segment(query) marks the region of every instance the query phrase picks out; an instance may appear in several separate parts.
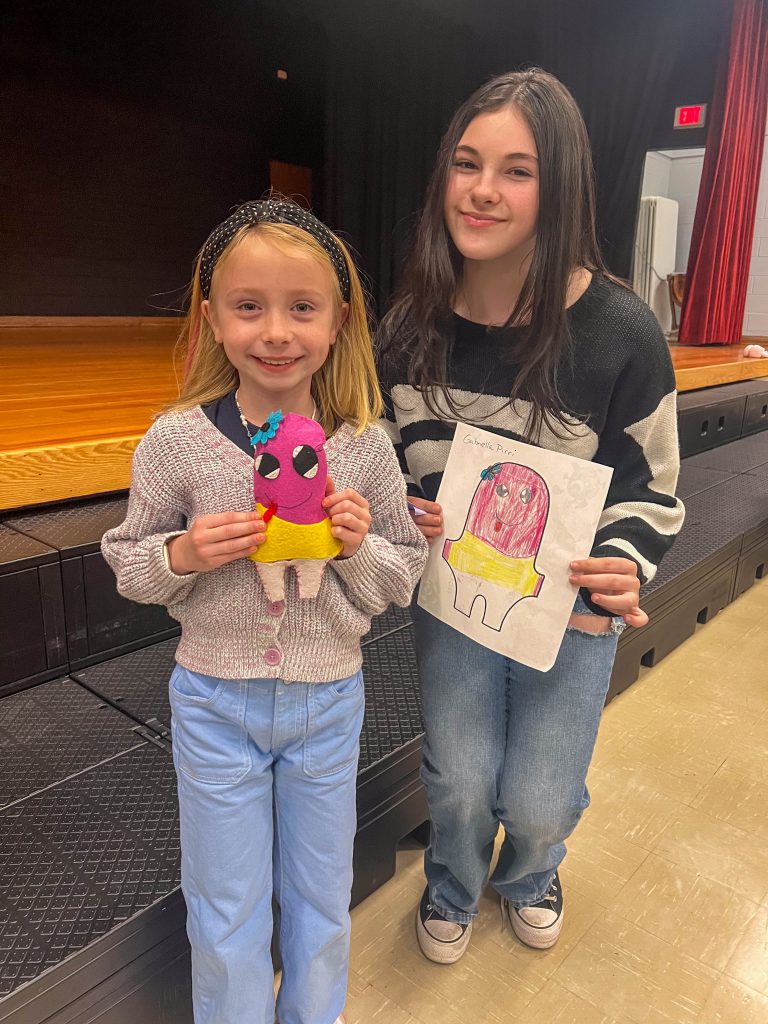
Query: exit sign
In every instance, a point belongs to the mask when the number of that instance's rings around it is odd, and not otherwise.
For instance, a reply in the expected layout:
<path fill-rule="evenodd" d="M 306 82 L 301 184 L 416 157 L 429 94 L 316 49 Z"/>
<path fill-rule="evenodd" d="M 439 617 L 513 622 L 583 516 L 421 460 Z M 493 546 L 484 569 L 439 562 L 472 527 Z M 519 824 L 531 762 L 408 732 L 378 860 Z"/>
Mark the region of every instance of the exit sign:
<path fill-rule="evenodd" d="M 707 106 L 706 104 L 700 104 L 689 106 L 682 106 L 675 109 L 674 128 L 696 128 L 703 127 L 705 123 Z"/>

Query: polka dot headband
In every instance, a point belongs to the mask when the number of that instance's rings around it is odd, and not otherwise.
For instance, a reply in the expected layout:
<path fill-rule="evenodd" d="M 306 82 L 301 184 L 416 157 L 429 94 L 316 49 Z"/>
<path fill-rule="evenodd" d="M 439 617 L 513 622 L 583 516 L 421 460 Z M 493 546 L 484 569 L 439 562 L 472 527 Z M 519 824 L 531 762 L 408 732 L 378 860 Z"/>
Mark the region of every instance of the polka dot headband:
<path fill-rule="evenodd" d="M 249 202 L 243 205 L 217 227 L 210 234 L 205 244 L 200 263 L 200 285 L 204 299 L 209 297 L 213 272 L 222 253 L 234 236 L 241 228 L 266 223 L 294 225 L 311 235 L 322 247 L 330 258 L 339 281 L 343 301 L 348 302 L 350 298 L 350 283 L 349 272 L 344 255 L 332 234 L 313 214 L 296 204 L 284 201 L 267 200 Z"/>

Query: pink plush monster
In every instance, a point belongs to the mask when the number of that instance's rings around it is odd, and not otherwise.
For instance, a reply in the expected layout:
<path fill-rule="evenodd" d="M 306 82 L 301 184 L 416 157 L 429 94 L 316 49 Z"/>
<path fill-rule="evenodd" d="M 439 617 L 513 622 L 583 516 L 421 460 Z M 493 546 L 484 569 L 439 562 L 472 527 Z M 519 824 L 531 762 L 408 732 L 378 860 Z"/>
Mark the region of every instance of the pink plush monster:
<path fill-rule="evenodd" d="M 549 491 L 543 478 L 530 468 L 514 463 L 497 463 L 484 469 L 472 500 L 463 532 L 459 538 L 445 541 L 442 556 L 453 572 L 456 589 L 455 608 L 469 617 L 477 597 L 484 599 L 483 624 L 500 631 L 506 615 L 522 598 L 538 596 L 545 577 L 536 570 L 535 559 L 540 547 L 549 511 Z"/>
<path fill-rule="evenodd" d="M 274 602 L 284 599 L 284 574 L 287 566 L 292 566 L 297 574 L 300 598 L 314 598 L 319 589 L 323 571 L 328 560 L 339 554 L 344 545 L 331 534 L 331 523 L 322 505 L 326 489 L 327 461 L 324 449 L 325 435 L 321 426 L 315 421 L 296 414 L 273 413 L 252 440 L 254 444 L 254 494 L 257 508 L 266 523 L 266 540 L 250 558 L 254 561 L 268 597 Z"/>

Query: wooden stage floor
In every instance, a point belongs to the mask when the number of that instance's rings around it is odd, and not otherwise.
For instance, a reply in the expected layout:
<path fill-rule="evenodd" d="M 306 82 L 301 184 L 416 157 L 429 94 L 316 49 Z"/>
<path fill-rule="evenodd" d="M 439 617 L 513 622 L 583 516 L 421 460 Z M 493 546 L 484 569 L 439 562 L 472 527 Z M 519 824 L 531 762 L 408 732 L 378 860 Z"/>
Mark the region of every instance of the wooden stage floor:
<path fill-rule="evenodd" d="M 670 350 L 676 377 L 677 389 L 681 392 L 768 376 L 768 359 L 745 358 L 742 354 L 747 341 L 739 345 L 729 346 L 682 346 L 670 343 Z M 756 338 L 749 341 L 768 346 L 766 339 Z"/>
<path fill-rule="evenodd" d="M 178 394 L 172 354 L 182 322 L 177 318 L 107 318 L 71 320 L 60 326 L 52 320 L 36 322 L 31 318 L 0 318 L 0 510 L 126 489 L 129 484 L 132 452 L 157 413 Z"/>
<path fill-rule="evenodd" d="M 0 317 L 0 511 L 121 490 L 129 487 L 131 454 L 154 417 L 177 393 L 173 351 L 182 321 L 177 318 L 88 318 L 63 320 Z M 670 347 L 680 391 L 768 375 L 768 360 L 743 359 L 743 346 L 721 347 Z"/>

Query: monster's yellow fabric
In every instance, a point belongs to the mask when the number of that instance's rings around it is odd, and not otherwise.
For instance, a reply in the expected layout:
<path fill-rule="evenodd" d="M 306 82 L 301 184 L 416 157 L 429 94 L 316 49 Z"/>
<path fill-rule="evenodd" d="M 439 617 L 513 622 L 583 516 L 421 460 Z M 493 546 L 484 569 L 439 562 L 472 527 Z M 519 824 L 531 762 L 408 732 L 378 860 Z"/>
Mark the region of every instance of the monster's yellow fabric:
<path fill-rule="evenodd" d="M 452 542 L 447 559 L 448 563 L 458 571 L 476 576 L 514 591 L 524 597 L 534 595 L 540 576 L 534 566 L 534 558 L 516 558 L 504 555 L 466 531 L 459 540 Z"/>
<path fill-rule="evenodd" d="M 331 521 L 327 518 L 315 524 L 295 524 L 282 519 L 275 515 L 266 524 L 266 539 L 256 552 L 248 557 L 252 560 L 267 563 L 297 559 L 326 559 L 334 557 L 342 551 L 343 543 L 331 534 Z M 255 508 L 262 516 L 267 508 L 258 502 Z"/>

